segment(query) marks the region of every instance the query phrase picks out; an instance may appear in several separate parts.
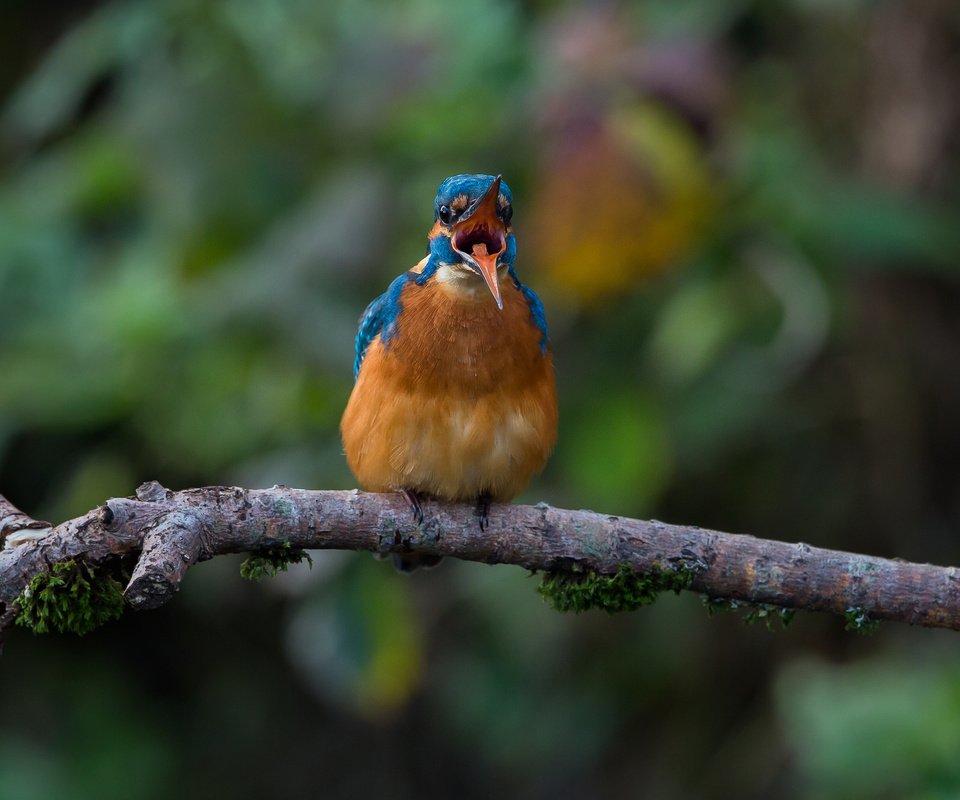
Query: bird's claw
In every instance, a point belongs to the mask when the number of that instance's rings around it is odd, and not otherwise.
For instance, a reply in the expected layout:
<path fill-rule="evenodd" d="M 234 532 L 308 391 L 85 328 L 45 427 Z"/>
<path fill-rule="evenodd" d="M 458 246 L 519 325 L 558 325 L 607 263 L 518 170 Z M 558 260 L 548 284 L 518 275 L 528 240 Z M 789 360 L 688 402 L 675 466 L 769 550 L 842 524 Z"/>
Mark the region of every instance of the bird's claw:
<path fill-rule="evenodd" d="M 424 515 L 419 498 L 413 490 L 403 489 L 400 492 L 407 503 L 413 514 L 415 522 L 419 525 L 423 523 L 424 519 Z"/>
<path fill-rule="evenodd" d="M 478 500 L 477 506 L 475 512 L 479 519 L 479 525 L 481 532 L 485 531 L 488 526 L 489 520 L 489 513 L 491 502 L 490 496 L 482 495 Z"/>

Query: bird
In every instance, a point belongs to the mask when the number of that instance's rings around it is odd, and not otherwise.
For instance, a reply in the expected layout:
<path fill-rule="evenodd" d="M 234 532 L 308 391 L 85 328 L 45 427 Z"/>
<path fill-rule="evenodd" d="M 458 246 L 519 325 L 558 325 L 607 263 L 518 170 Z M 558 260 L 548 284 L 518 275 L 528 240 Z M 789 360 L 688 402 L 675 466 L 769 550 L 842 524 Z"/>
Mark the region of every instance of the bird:
<path fill-rule="evenodd" d="M 423 523 L 422 499 L 475 503 L 481 530 L 487 525 L 491 503 L 511 501 L 545 465 L 557 439 L 558 408 L 553 361 L 543 304 L 532 290 L 520 282 L 515 266 L 517 245 L 512 226 L 512 192 L 500 175 L 458 174 L 443 180 L 436 195 L 426 257 L 396 279 L 362 313 L 355 342 L 354 385 L 341 421 L 342 442 L 348 465 L 360 485 L 368 491 L 402 493 L 418 523 Z M 440 557 L 408 553 L 394 554 L 394 565 L 403 572 L 438 563 Z"/>

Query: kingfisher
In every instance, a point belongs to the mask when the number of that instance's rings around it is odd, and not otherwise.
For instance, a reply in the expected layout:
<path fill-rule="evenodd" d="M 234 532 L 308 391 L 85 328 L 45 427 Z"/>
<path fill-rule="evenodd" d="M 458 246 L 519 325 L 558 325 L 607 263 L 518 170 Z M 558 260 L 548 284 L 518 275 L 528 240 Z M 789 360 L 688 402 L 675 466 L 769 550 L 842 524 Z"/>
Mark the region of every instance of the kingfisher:
<path fill-rule="evenodd" d="M 491 502 L 509 502 L 544 467 L 557 438 L 558 411 L 553 365 L 543 305 L 533 291 L 521 283 L 515 268 L 517 247 L 512 225 L 512 193 L 500 175 L 460 174 L 441 182 L 434 203 L 434 223 L 428 235 L 427 257 L 398 277 L 363 312 L 355 343 L 354 386 L 341 422 L 342 440 L 349 467 L 363 488 L 377 492 L 397 491 L 403 494 L 418 523 L 423 521 L 421 499 L 476 503 L 481 530 L 485 527 Z M 402 571 L 435 564 L 440 558 L 407 553 L 394 555 L 394 564 Z"/>

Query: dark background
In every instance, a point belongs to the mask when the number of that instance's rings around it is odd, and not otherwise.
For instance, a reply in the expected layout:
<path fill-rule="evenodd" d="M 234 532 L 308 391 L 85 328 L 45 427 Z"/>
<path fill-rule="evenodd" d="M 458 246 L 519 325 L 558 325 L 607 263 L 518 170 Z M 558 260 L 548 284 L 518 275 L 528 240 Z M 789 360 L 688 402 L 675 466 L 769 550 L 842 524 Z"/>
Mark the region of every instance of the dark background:
<path fill-rule="evenodd" d="M 960 9 L 952 0 L 908 2 L 711 0 L 622 3 L 247 0 L 84 3 L 7 0 L 0 42 L 0 491 L 31 515 L 60 522 L 154 478 L 173 488 L 215 483 L 350 488 L 336 427 L 351 386 L 352 339 L 364 304 L 422 256 L 436 185 L 452 172 L 502 172 L 515 194 L 520 274 L 545 300 L 562 402 L 560 441 L 548 468 L 522 498 L 943 564 L 960 562 Z M 452 562 L 407 579 L 366 555 L 330 553 L 263 585 L 240 580 L 237 560 L 222 558 L 192 569 L 179 596 L 161 611 L 128 615 L 82 640 L 15 631 L 0 662 L 0 798 L 423 797 L 951 798 L 960 794 L 960 640 L 952 633 L 886 625 L 871 638 L 844 632 L 842 619 L 801 613 L 786 632 L 745 625 L 734 615 L 709 618 L 696 596 L 668 597 L 636 614 L 561 616 L 544 605 L 525 571 Z"/>

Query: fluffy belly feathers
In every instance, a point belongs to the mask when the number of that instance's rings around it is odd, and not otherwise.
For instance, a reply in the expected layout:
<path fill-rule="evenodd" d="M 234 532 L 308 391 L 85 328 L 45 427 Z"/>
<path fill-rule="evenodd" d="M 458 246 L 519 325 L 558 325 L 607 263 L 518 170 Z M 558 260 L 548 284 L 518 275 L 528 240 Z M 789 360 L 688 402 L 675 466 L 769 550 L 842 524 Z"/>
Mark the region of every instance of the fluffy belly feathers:
<path fill-rule="evenodd" d="M 549 354 L 541 350 L 538 331 L 529 321 L 525 300 L 512 290 L 501 314 L 492 303 L 471 303 L 450 313 L 449 298 L 431 308 L 429 292 L 422 291 L 409 297 L 395 337 L 385 344 L 378 338 L 370 344 L 341 424 L 344 447 L 351 470 L 366 489 L 373 491 L 410 489 L 454 501 L 473 501 L 483 494 L 504 502 L 519 493 L 546 462 L 556 440 L 557 408 L 552 365 Z"/>

